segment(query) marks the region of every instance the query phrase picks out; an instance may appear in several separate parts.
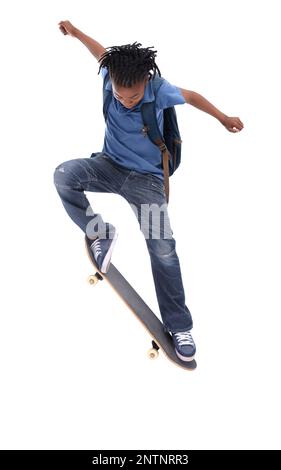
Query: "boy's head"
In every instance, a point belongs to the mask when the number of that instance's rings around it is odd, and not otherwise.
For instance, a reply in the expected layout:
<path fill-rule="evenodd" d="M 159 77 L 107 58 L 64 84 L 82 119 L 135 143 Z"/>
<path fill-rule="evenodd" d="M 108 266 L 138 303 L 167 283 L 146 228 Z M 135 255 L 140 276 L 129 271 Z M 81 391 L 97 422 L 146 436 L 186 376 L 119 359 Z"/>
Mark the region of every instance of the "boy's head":
<path fill-rule="evenodd" d="M 119 46 L 114 46 L 108 51 L 103 54 L 99 60 L 100 66 L 98 73 L 100 72 L 101 67 L 107 67 L 109 72 L 112 83 L 112 88 L 115 98 L 121 102 L 126 108 L 130 108 L 136 105 L 143 98 L 146 84 L 152 76 L 150 72 L 153 69 L 153 78 L 156 74 L 156 70 L 161 77 L 160 71 L 155 62 L 155 58 L 157 51 L 153 51 L 149 48 L 140 48 L 141 43 L 136 43 Z"/>

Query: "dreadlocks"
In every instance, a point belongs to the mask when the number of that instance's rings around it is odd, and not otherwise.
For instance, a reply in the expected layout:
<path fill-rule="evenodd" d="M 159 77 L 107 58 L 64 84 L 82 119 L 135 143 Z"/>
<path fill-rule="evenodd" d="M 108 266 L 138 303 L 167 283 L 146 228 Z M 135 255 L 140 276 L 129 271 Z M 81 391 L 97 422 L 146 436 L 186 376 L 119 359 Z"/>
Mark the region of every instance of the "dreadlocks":
<path fill-rule="evenodd" d="M 150 72 L 151 68 L 153 71 L 153 78 L 156 74 L 157 71 L 160 77 L 161 73 L 155 62 L 155 58 L 157 51 L 150 50 L 153 46 L 145 48 L 139 48 L 142 44 L 135 42 L 133 44 L 129 44 L 118 46 L 106 47 L 110 50 L 102 54 L 101 58 L 99 59 L 100 65 L 98 73 L 99 75 L 101 67 L 108 67 L 109 71 L 110 77 L 117 86 L 130 88 L 137 83 L 144 81 L 149 73 L 150 79 L 152 75 Z"/>

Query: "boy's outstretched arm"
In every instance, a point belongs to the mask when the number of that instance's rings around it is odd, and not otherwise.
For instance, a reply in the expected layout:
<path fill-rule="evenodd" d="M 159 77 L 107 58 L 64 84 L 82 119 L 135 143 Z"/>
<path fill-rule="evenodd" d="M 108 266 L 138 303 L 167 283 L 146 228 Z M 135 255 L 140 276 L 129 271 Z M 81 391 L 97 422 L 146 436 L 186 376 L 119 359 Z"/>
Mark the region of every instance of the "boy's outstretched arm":
<path fill-rule="evenodd" d="M 192 91 L 180 88 L 180 90 L 186 102 L 199 109 L 211 115 L 217 119 L 231 132 L 238 132 L 242 130 L 244 126 L 241 120 L 237 117 L 232 117 L 228 116 L 220 111 L 212 104 L 201 95 L 199 93 Z"/>
<path fill-rule="evenodd" d="M 101 56 L 106 50 L 102 45 L 95 40 L 85 34 L 77 28 L 76 27 L 72 25 L 70 21 L 61 21 L 59 24 L 60 29 L 63 34 L 68 34 L 80 40 L 89 50 L 95 57 L 98 61 Z"/>

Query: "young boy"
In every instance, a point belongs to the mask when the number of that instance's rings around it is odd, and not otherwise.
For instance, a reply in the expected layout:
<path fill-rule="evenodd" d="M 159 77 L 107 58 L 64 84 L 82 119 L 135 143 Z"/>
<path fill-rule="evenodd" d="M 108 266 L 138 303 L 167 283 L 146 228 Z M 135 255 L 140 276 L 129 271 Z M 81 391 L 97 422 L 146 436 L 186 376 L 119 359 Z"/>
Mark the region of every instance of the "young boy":
<path fill-rule="evenodd" d="M 160 150 L 145 134 L 140 108 L 142 103 L 156 100 L 156 108 L 159 127 L 163 133 L 163 109 L 179 104 L 188 103 L 214 116 L 231 132 L 241 131 L 243 125 L 239 118 L 229 117 L 222 113 L 204 98 L 195 92 L 179 88 L 164 80 L 155 98 L 152 87 L 152 81 L 157 72 L 161 74 L 155 62 L 156 51 L 145 48 L 140 48 L 138 43 L 110 47 L 108 51 L 97 42 L 77 29 L 68 21 L 61 21 L 59 25 L 61 32 L 77 38 L 85 45 L 100 63 L 100 69 L 104 80 L 108 73 L 110 78 L 105 87 L 113 93 L 108 111 L 103 150 L 86 158 L 72 159 L 61 164 L 55 169 L 54 180 L 57 191 L 68 214 L 92 242 L 91 246 L 96 262 L 102 272 L 107 272 L 117 235 L 115 227 L 103 220 L 100 214 L 94 213 L 83 191 L 116 193 L 123 196 L 130 204 L 138 220 L 141 230 L 144 235 L 149 254 L 158 303 L 164 326 L 172 335 L 176 353 L 181 360 L 190 361 L 194 358 L 196 347 L 190 332 L 193 326 L 191 314 L 185 303 L 185 297 L 179 261 L 175 248 L 175 241 L 168 216 L 162 164 L 162 155 Z"/>

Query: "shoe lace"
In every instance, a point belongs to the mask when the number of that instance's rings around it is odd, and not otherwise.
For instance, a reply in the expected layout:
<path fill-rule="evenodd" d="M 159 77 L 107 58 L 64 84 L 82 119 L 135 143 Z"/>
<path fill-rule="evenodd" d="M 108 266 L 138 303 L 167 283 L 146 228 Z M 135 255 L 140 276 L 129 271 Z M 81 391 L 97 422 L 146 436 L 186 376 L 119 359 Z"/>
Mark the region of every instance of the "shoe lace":
<path fill-rule="evenodd" d="M 97 238 L 93 243 L 92 245 L 94 252 L 96 258 L 100 255 L 102 251 L 101 252 L 101 247 L 99 238 Z"/>
<path fill-rule="evenodd" d="M 193 345 L 194 343 L 190 332 L 188 331 L 184 332 L 181 332 L 175 333 L 175 335 L 178 341 L 179 345 Z"/>

